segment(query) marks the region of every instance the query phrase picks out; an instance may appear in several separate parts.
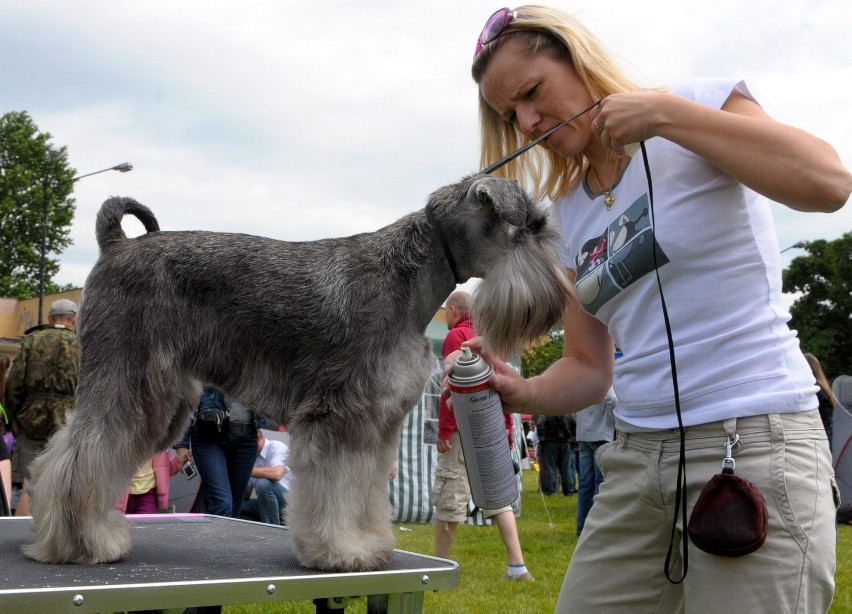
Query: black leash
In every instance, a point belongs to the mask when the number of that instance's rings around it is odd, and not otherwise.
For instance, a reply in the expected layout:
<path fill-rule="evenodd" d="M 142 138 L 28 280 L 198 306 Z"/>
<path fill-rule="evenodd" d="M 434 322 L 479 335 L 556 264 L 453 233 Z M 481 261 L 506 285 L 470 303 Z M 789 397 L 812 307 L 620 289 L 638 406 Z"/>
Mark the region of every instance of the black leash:
<path fill-rule="evenodd" d="M 550 136 L 558 130 L 591 110 L 600 103 L 602 98 L 577 114 L 555 126 L 536 138 L 508 155 L 502 159 L 490 165 L 477 174 L 481 175 L 487 175 L 504 166 Z M 437 234 L 446 259 L 454 277 L 456 284 L 460 284 L 467 280 L 462 279 L 458 273 L 456 263 L 445 235 L 435 216 L 433 208 L 430 203 L 425 209 L 427 220 Z"/>
<path fill-rule="evenodd" d="M 445 235 L 435 216 L 432 204 L 430 202 L 425 208 L 425 213 L 428 221 L 435 231 L 439 239 L 445 256 L 455 280 L 456 285 L 463 283 L 467 280 L 461 278 L 458 273 L 456 263 Z"/>
<path fill-rule="evenodd" d="M 682 420 L 674 345 L 670 320 L 661 282 L 657 257 L 656 226 L 654 215 L 654 207 L 653 188 L 650 167 L 644 141 L 640 141 L 649 194 L 651 222 L 655 232 L 654 246 L 652 252 L 652 258 L 658 287 L 668 343 L 674 397 L 680 440 L 675 509 L 671 532 L 670 542 L 665 561 L 664 572 L 669 582 L 679 584 L 686 578 L 688 567 L 687 502 L 686 458 L 685 451 L 685 431 Z M 525 145 L 479 172 L 486 175 L 502 167 L 550 136 L 560 128 L 591 110 L 603 100 L 598 100 L 588 108 L 559 124 Z M 683 531 L 683 573 L 680 579 L 673 580 L 669 571 L 673 553 L 679 513 L 682 517 Z M 450 263 L 455 274 L 455 269 L 444 238 L 439 229 L 439 233 Z M 427 206 L 427 217 L 432 214 Z M 430 221 L 435 225 L 433 216 Z"/>
<path fill-rule="evenodd" d="M 555 126 L 532 141 L 519 148 L 502 159 L 490 165 L 478 173 L 487 175 L 504 166 L 542 141 L 546 139 L 558 130 L 591 110 L 602 102 L 602 98 L 587 108 L 570 118 Z"/>
<path fill-rule="evenodd" d="M 648 185 L 651 223 L 655 234 L 652 258 L 659 292 L 669 351 L 674 399 L 678 424 L 680 442 L 678 466 L 675 508 L 672 525 L 670 539 L 664 566 L 664 573 L 669 583 L 678 584 L 684 581 L 688 570 L 688 538 L 686 530 L 687 524 L 687 492 L 685 442 L 685 430 L 683 424 L 680 403 L 675 353 L 671 325 L 662 287 L 657 258 L 657 227 L 655 222 L 653 190 L 650 167 L 644 141 L 640 141 L 640 145 Z M 679 512 L 682 516 L 683 534 L 683 572 L 681 578 L 673 581 L 669 570 L 673 553 Z"/>

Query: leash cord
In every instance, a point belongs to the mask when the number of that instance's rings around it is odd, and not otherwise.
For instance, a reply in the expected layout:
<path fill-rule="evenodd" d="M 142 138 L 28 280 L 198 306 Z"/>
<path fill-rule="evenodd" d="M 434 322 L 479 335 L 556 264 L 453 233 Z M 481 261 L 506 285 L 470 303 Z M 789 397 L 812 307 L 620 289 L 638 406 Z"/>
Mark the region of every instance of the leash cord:
<path fill-rule="evenodd" d="M 591 105 L 568 119 L 558 124 L 538 137 L 512 152 L 500 160 L 490 165 L 478 173 L 478 175 L 487 175 L 504 166 L 550 136 L 564 126 L 588 112 L 601 103 L 603 99 L 599 99 Z M 426 218 L 437 234 L 447 261 L 457 284 L 465 282 L 458 274 L 456 263 L 447 241 L 446 237 L 435 216 L 431 203 L 425 208 Z"/>
<path fill-rule="evenodd" d="M 645 142 L 640 141 L 649 194 L 651 222 L 655 235 L 652 258 L 661 304 L 669 351 L 674 399 L 679 431 L 679 451 L 675 507 L 669 544 L 665 560 L 664 571 L 667 580 L 675 585 L 681 583 L 685 580 L 688 570 L 687 499 L 685 436 L 680 403 L 675 351 L 670 320 L 661 281 L 657 256 L 656 226 L 655 217 L 652 179 Z M 579 113 L 559 124 L 505 157 L 483 169 L 480 173 L 487 175 L 504 166 L 554 133 L 559 129 L 599 105 L 602 100 L 598 100 L 590 106 Z M 683 573 L 679 580 L 672 579 L 670 571 L 679 514 L 682 518 L 683 548 Z M 455 267 L 451 255 L 445 246 L 445 250 L 454 273 Z M 433 214 L 427 206 L 427 216 L 435 226 Z M 443 234 L 439 232 L 442 243 L 446 243 Z"/>
<path fill-rule="evenodd" d="M 466 280 L 461 278 L 458 272 L 456 263 L 446 237 L 434 214 L 432 203 L 429 203 L 425 208 L 425 212 L 427 220 L 438 236 L 445 258 L 453 275 L 456 284 L 464 283 Z"/>
<path fill-rule="evenodd" d="M 481 171 L 479 174 L 488 175 L 504 166 L 536 145 L 550 136 L 564 126 L 588 112 L 601 103 L 603 99 L 599 99 L 590 106 L 566 120 L 550 129 L 535 139 L 529 142 L 506 156 L 502 159 L 490 165 Z"/>
<path fill-rule="evenodd" d="M 650 206 L 651 223 L 655 233 L 654 244 L 652 250 L 652 257 L 660 299 L 668 344 L 674 397 L 680 439 L 675 507 L 669 544 L 665 561 L 664 570 L 667 580 L 673 584 L 679 584 L 685 580 L 688 569 L 688 537 L 686 532 L 687 522 L 687 490 L 685 444 L 685 431 L 682 418 L 680 403 L 675 351 L 670 320 L 661 282 L 657 257 L 657 242 L 656 238 L 657 228 L 655 220 L 653 190 L 649 161 L 644 141 L 640 141 L 640 145 L 648 186 Z M 670 565 L 672 560 L 679 512 L 682 516 L 683 536 L 683 572 L 680 579 L 673 580 L 670 571 Z"/>

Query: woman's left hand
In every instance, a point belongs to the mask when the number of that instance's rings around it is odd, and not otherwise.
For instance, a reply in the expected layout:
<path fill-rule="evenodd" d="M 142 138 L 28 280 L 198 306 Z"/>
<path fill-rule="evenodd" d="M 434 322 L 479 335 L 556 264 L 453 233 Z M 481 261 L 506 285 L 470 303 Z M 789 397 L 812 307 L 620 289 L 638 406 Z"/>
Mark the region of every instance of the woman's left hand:
<path fill-rule="evenodd" d="M 660 119 L 657 105 L 659 101 L 655 101 L 656 92 L 632 92 L 609 95 L 590 113 L 593 136 L 599 139 L 604 146 L 619 155 L 633 155 L 638 148 L 639 142 L 655 136 L 654 126 Z"/>
<path fill-rule="evenodd" d="M 593 133 L 605 148 L 622 155 L 632 144 L 655 137 L 665 138 L 702 157 L 747 187 L 772 200 L 796 210 L 828 212 L 836 211 L 844 205 L 852 192 L 852 174 L 845 168 L 836 151 L 826 142 L 804 131 L 775 121 L 753 100 L 735 89 L 720 108 L 706 106 L 669 92 L 653 91 L 621 93 L 608 96 L 591 112 Z"/>
<path fill-rule="evenodd" d="M 482 346 L 483 340 L 480 336 L 463 343 L 463 347 L 469 347 L 472 352 L 478 355 L 495 369 L 489 379 L 490 386 L 500 394 L 504 413 L 521 413 L 529 393 L 529 387 L 527 381 L 508 363 L 484 350 Z M 452 352 L 445 360 L 443 367 L 444 376 L 443 389 L 446 393 L 449 389 L 448 376 L 461 351 Z M 451 397 L 448 401 L 448 406 L 451 406 Z"/>

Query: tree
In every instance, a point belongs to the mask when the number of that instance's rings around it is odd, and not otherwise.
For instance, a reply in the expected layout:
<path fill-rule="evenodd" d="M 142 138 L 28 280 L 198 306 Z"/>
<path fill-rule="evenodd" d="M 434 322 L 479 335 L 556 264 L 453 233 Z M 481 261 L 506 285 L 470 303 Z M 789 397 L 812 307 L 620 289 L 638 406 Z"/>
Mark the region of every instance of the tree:
<path fill-rule="evenodd" d="M 58 261 L 47 254 L 58 254 L 71 244 L 70 228 L 74 212 L 74 200 L 68 198 L 73 188 L 74 169 L 68 165 L 66 149 L 52 150 L 49 143 L 51 134 L 39 132 L 37 126 L 26 112 L 10 112 L 0 117 L 0 296 L 24 299 L 39 295 L 42 230 L 46 225 L 45 293 L 59 291 L 52 279 L 59 269 Z"/>
<path fill-rule="evenodd" d="M 521 355 L 521 374 L 525 377 L 530 377 L 538 375 L 544 371 L 553 363 L 557 360 L 562 357 L 564 344 L 564 336 L 561 332 L 552 332 L 548 339 L 543 339 L 542 343 L 531 346 L 524 350 Z"/>
<path fill-rule="evenodd" d="M 818 240 L 806 243 L 808 255 L 795 258 L 783 273 L 783 292 L 802 294 L 791 306 L 791 327 L 798 331 L 803 351 L 811 353 L 818 358 L 829 380 L 841 374 L 849 374 L 852 364 L 852 291 L 852 231 L 833 241 Z"/>

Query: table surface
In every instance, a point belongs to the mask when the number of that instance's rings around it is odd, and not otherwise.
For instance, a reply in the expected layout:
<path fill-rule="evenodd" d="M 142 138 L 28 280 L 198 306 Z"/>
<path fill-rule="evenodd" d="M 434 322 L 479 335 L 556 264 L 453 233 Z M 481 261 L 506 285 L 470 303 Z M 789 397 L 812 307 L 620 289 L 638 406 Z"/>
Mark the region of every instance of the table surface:
<path fill-rule="evenodd" d="M 284 527 L 201 514 L 161 514 L 148 516 L 131 516 L 133 547 L 127 558 L 121 562 L 95 565 L 52 565 L 35 562 L 22 554 L 21 547 L 29 538 L 31 518 L 0 518 L 0 611 L 31 612 L 97 612 L 289 601 L 376 595 L 396 595 L 452 588 L 458 585 L 459 568 L 453 561 L 397 550 L 386 569 L 372 572 L 332 573 L 302 567 L 297 560 L 289 531 Z"/>

